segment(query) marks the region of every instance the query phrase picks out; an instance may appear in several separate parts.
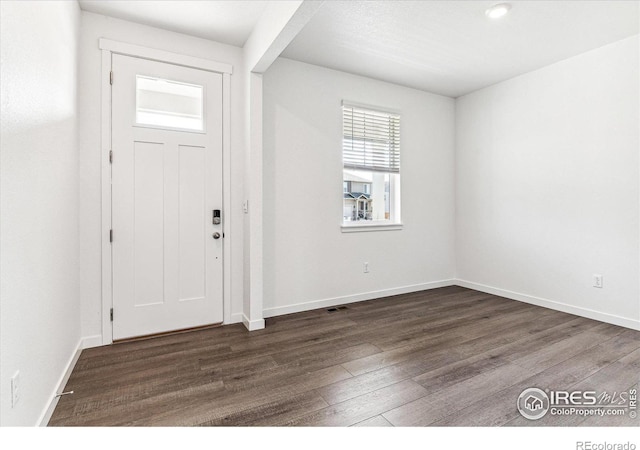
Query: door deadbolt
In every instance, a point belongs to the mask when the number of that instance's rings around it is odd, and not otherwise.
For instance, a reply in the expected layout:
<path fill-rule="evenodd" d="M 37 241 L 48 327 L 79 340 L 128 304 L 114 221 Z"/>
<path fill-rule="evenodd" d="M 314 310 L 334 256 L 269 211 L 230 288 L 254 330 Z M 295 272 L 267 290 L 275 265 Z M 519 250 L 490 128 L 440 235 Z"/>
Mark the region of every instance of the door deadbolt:
<path fill-rule="evenodd" d="M 213 216 L 212 219 L 212 223 L 215 225 L 217 225 L 221 224 L 221 210 L 217 209 L 216 209 L 212 211 Z"/>

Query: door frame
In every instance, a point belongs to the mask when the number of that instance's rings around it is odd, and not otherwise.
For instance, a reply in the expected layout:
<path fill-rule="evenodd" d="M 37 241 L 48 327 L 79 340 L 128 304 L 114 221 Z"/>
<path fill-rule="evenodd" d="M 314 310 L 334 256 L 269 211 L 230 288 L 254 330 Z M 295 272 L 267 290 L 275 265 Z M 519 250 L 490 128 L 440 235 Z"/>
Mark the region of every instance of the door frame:
<path fill-rule="evenodd" d="M 232 65 L 211 60 L 189 56 L 112 40 L 101 38 L 98 46 L 102 53 L 101 76 L 101 184 L 102 196 L 101 255 L 102 269 L 101 276 L 102 324 L 102 345 L 113 344 L 113 330 L 110 314 L 113 304 L 112 248 L 110 238 L 110 232 L 112 225 L 112 213 L 111 170 L 110 153 L 112 149 L 112 125 L 111 121 L 112 103 L 111 75 L 112 67 L 112 55 L 117 54 L 166 63 L 218 73 L 222 75 L 222 133 L 223 221 L 223 229 L 227 235 L 223 240 L 223 324 L 231 323 L 231 240 L 233 235 L 230 210 L 231 204 L 230 175 L 230 135 L 231 129 L 230 116 L 231 112 L 230 99 L 230 79 L 233 69 Z M 117 74 L 115 74 L 112 82 L 117 82 Z M 117 150 L 113 157 L 117 158 Z M 117 233 L 113 234 L 117 240 Z"/>

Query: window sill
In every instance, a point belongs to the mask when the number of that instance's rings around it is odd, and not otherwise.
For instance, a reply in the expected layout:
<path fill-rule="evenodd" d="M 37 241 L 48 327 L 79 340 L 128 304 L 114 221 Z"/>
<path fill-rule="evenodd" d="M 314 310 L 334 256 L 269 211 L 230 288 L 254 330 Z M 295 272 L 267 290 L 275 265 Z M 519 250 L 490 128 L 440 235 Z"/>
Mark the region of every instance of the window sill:
<path fill-rule="evenodd" d="M 403 229 L 403 223 L 372 223 L 368 224 L 356 223 L 358 224 L 349 225 L 343 224 L 341 228 L 342 233 L 365 232 L 376 231 L 394 231 Z"/>

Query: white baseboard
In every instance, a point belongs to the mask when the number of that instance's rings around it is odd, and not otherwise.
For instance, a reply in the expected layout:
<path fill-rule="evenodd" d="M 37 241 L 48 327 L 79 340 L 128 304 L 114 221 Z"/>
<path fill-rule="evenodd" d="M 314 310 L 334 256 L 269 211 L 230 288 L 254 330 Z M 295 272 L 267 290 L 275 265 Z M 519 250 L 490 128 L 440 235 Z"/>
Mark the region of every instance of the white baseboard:
<path fill-rule="evenodd" d="M 263 313 L 265 318 L 329 307 L 385 297 L 415 292 L 449 286 L 456 284 L 454 279 L 424 283 L 389 289 L 374 291 L 351 295 L 326 299 L 318 300 L 290 305 L 265 309 Z"/>
<path fill-rule="evenodd" d="M 552 300 L 537 297 L 493 287 L 460 279 L 456 279 L 454 284 L 467 288 L 535 305 L 588 318 L 640 331 L 640 320 L 636 320 L 624 317 L 602 312 L 576 306 Z"/>
<path fill-rule="evenodd" d="M 59 398 L 57 394 L 62 392 L 82 352 L 84 339 L 81 338 L 78 343 L 75 350 L 71 356 L 59 380 L 53 393 L 52 393 L 45 409 L 42 413 L 37 423 L 38 426 L 46 427 L 58 403 Z"/>
<path fill-rule="evenodd" d="M 242 321 L 244 325 L 247 329 L 249 331 L 253 331 L 263 329 L 265 328 L 265 323 L 264 319 L 259 319 L 251 321 L 243 314 L 242 315 Z"/>
<path fill-rule="evenodd" d="M 103 345 L 102 336 L 103 335 L 92 335 L 94 336 L 89 336 L 82 338 L 81 345 L 82 343 L 82 349 L 86 349 L 91 348 L 98 347 Z"/>

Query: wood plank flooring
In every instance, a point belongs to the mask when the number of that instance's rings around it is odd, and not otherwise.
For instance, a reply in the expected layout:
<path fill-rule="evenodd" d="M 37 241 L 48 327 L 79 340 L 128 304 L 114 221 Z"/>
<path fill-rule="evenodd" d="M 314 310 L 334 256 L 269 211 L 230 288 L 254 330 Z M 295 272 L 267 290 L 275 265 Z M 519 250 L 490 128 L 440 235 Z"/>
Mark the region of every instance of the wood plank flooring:
<path fill-rule="evenodd" d="M 240 324 L 84 350 L 65 388 L 76 393 L 62 397 L 50 421 L 50 426 L 494 426 L 640 425 L 628 417 L 547 416 L 535 422 L 522 418 L 515 407 L 518 395 L 527 387 L 624 391 L 640 382 L 640 332 L 631 330 L 458 287 L 450 287 L 352 304 L 336 311 L 318 310 L 267 319 L 266 329 L 250 333 Z"/>

